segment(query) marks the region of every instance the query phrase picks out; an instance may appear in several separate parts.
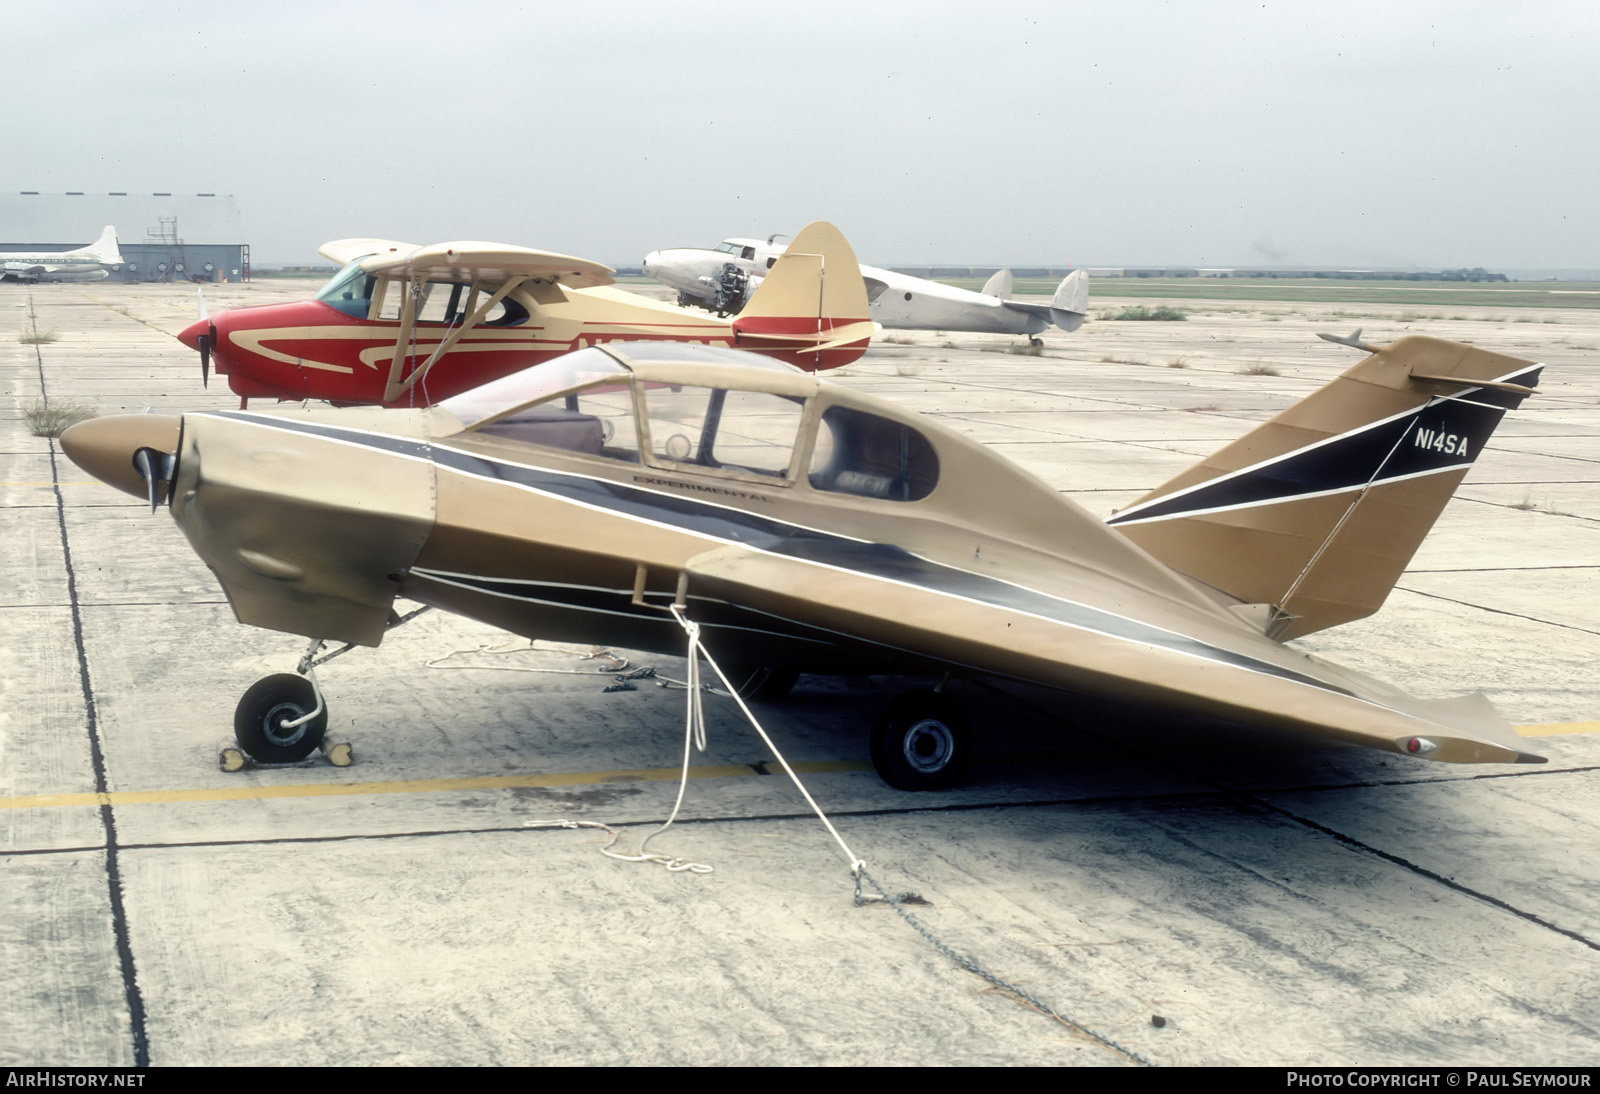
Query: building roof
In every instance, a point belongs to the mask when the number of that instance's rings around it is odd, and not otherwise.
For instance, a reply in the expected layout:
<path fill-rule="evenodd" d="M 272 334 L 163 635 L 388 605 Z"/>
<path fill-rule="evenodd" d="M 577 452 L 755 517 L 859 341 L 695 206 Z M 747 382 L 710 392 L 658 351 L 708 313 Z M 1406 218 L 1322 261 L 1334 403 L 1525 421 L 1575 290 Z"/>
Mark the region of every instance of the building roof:
<path fill-rule="evenodd" d="M 157 242 L 161 232 L 175 227 L 177 238 L 192 244 L 245 243 L 238 208 L 232 195 L 211 193 L 51 192 L 12 191 L 0 193 L 0 240 L 20 244 L 82 244 L 94 241 L 105 224 L 116 226 L 119 245 Z M 173 218 L 165 228 L 163 218 Z"/>

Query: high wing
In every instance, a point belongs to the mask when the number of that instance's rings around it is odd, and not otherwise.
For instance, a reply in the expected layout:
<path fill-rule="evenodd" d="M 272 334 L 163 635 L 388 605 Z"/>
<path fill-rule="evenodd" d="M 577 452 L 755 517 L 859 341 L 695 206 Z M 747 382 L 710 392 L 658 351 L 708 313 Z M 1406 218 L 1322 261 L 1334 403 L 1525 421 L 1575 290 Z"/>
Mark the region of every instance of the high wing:
<path fill-rule="evenodd" d="M 393 273 L 461 279 L 481 278 L 487 281 L 513 278 L 560 283 L 574 289 L 614 284 L 613 269 L 600 263 L 561 254 L 483 241 L 459 241 L 413 248 L 409 251 L 375 254 L 362 260 L 361 266 L 368 274 Z"/>
<path fill-rule="evenodd" d="M 418 245 L 404 242 L 374 238 L 360 237 L 330 241 L 319 247 L 318 253 L 338 265 L 342 266 L 355 259 L 385 253 L 408 253 L 416 250 Z"/>
<path fill-rule="evenodd" d="M 1100 603 L 1035 590 L 969 570 L 936 563 L 889 545 L 810 540 L 766 550 L 742 545 L 720 547 L 688 561 L 690 600 L 723 599 L 787 624 L 836 633 L 842 645 L 862 647 L 868 659 L 984 673 L 1058 687 L 1156 702 L 1251 724 L 1284 728 L 1400 752 L 1416 737 L 1438 747 L 1431 758 L 1448 762 L 1539 762 L 1481 694 L 1433 703 L 1417 700 L 1382 683 L 1219 621 L 1192 614 L 1179 629 L 1170 608 L 1147 604 L 1148 619 L 1137 609 L 1141 590 L 1125 587 Z"/>
<path fill-rule="evenodd" d="M 320 254 L 342 265 L 359 258 L 365 272 L 462 279 L 480 278 L 486 283 L 513 278 L 559 283 L 576 289 L 614 284 L 613 269 L 603 264 L 557 253 L 483 241 L 459 241 L 424 246 L 373 238 L 353 238 L 328 242 L 318 249 Z"/>

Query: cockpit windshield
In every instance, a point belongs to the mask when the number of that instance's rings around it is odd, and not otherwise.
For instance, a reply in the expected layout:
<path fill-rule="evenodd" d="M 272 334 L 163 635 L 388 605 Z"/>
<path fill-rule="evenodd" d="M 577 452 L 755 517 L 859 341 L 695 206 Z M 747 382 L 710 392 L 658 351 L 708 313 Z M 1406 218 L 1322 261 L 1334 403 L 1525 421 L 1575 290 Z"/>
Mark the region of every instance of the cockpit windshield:
<path fill-rule="evenodd" d="M 738 255 L 741 249 L 740 245 L 731 241 L 724 241 L 714 249 L 718 252 L 733 254 Z"/>
<path fill-rule="evenodd" d="M 375 278 L 365 273 L 360 264 L 363 258 L 358 258 L 346 264 L 314 298 L 351 317 L 361 319 L 367 319 Z"/>

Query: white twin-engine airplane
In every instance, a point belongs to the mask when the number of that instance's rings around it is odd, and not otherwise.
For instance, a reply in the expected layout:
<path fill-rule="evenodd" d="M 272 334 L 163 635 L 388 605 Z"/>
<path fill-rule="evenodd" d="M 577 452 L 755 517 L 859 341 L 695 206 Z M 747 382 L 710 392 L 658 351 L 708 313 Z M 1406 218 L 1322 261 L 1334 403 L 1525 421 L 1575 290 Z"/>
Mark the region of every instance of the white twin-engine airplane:
<path fill-rule="evenodd" d="M 109 277 L 109 269 L 122 265 L 124 261 L 117 244 L 115 227 L 107 225 L 94 243 L 72 250 L 61 252 L 0 252 L 0 276 L 24 282 L 101 280 Z"/>
<path fill-rule="evenodd" d="M 1071 333 L 1087 318 L 1088 272 L 1077 270 L 1062 280 L 1050 302 L 1011 299 L 1013 276 L 1009 270 L 1000 270 L 990 278 L 979 293 L 887 270 L 863 265 L 859 267 L 867 289 L 872 320 L 885 328 L 937 330 L 1028 335 L 1037 345 L 1038 335 L 1053 325 Z M 677 290 L 679 306 L 700 306 L 724 315 L 739 312 L 766 272 L 787 249 L 773 236 L 767 239 L 727 238 L 716 249 L 678 248 L 653 251 L 644 259 L 645 274 Z"/>

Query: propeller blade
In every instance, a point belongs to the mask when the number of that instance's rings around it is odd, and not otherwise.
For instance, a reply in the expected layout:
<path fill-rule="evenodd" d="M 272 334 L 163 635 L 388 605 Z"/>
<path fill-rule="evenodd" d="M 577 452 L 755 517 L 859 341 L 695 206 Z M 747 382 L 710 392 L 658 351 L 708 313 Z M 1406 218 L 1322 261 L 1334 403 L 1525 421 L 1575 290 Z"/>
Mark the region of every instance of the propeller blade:
<path fill-rule="evenodd" d="M 197 345 L 201 358 L 203 387 L 208 388 L 210 365 L 211 350 L 216 334 L 215 324 L 208 324 L 206 334 L 200 336 L 197 340 Z M 203 291 L 203 285 L 197 284 L 197 304 L 198 318 L 205 321 L 208 317 Z"/>
<path fill-rule="evenodd" d="M 176 456 L 171 453 L 166 453 L 152 447 L 141 447 L 134 453 L 133 464 L 146 484 L 152 514 L 156 511 L 160 500 L 161 485 L 170 482 L 176 466 Z"/>

